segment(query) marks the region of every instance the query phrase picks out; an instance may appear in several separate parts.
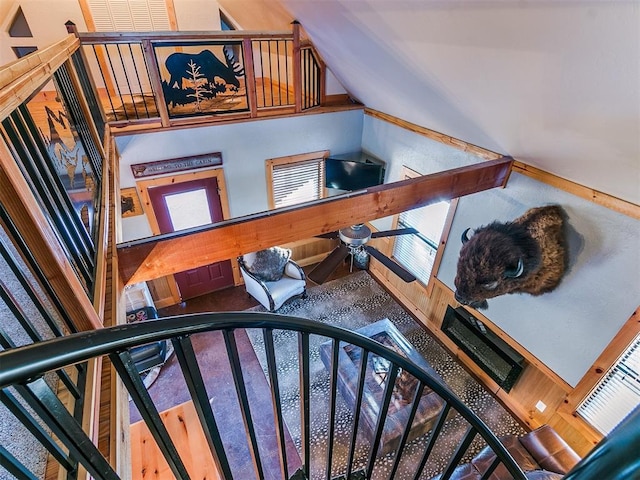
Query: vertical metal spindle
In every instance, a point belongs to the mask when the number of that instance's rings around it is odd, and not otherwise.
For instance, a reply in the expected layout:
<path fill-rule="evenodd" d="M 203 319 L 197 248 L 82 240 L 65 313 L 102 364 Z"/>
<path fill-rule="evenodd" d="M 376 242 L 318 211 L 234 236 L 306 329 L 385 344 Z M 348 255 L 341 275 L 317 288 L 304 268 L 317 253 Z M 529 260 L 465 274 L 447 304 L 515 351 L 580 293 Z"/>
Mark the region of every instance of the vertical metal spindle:
<path fill-rule="evenodd" d="M 423 470 L 446 421 L 450 408 L 451 408 L 449 403 L 445 402 L 439 414 L 435 424 L 430 433 L 425 450 L 414 476 L 414 480 L 419 480 Z"/>
<path fill-rule="evenodd" d="M 226 453 L 209 399 L 201 372 L 190 337 L 172 338 L 174 349 L 200 421 L 217 469 L 225 480 L 232 480 L 233 477 Z"/>
<path fill-rule="evenodd" d="M 105 45 L 105 50 L 113 78 L 115 82 L 116 89 L 121 103 L 124 116 L 126 120 L 130 120 L 130 119 L 126 110 L 125 105 L 120 87 L 120 83 L 117 78 L 111 57 L 109 52 L 108 45 Z M 119 48 L 118 51 L 119 53 Z"/>
<path fill-rule="evenodd" d="M 349 450 L 347 466 L 347 470 L 345 478 L 349 479 L 351 475 L 353 460 L 354 458 L 358 427 L 361 411 L 361 405 L 366 375 L 366 371 L 368 356 L 369 352 L 363 348 L 361 348 L 361 357 L 359 366 L 358 383 L 357 393 L 354 407 L 355 407 L 353 424 Z"/>
<path fill-rule="evenodd" d="M 332 354 L 330 368 L 330 380 L 329 403 L 329 422 L 328 426 L 327 457 L 326 480 L 331 480 L 333 453 L 333 449 L 335 433 L 336 402 L 337 396 L 337 383 L 338 373 L 339 351 L 339 340 L 334 338 L 332 341 Z"/>
<path fill-rule="evenodd" d="M 424 385 L 422 381 L 418 381 L 414 394 L 409 415 L 405 427 L 395 454 L 394 463 L 390 472 L 389 479 L 393 479 L 396 472 L 399 466 L 406 443 L 407 443 L 414 419 L 420 403 L 424 389 Z"/>
<path fill-rule="evenodd" d="M 161 418 L 155 405 L 142 381 L 129 352 L 130 351 L 124 351 L 119 354 L 112 354 L 110 357 L 112 363 L 119 375 L 150 432 L 154 438 L 159 448 L 172 471 L 175 477 L 182 480 L 188 479 L 189 476 L 176 448 Z"/>
<path fill-rule="evenodd" d="M 38 480 L 38 478 L 21 463 L 4 447 L 0 445 L 0 466 L 3 467 L 18 480 Z"/>
<path fill-rule="evenodd" d="M 6 388 L 0 391 L 0 400 L 7 408 L 45 448 L 63 468 L 70 472 L 76 471 L 76 466 L 69 457 L 42 427 L 37 421 Z"/>
<path fill-rule="evenodd" d="M 455 469 L 459 464 L 466 451 L 477 433 L 473 426 L 469 426 L 463 438 L 458 445 L 448 464 L 441 477 L 441 480 L 449 480 Z"/>
<path fill-rule="evenodd" d="M 133 94 L 131 89 L 131 85 L 123 57 L 120 44 L 116 44 L 120 61 L 125 78 L 126 84 L 135 114 L 136 119 L 140 119 L 137 108 L 135 102 L 133 98 Z M 126 107 L 123 103 L 123 108 L 126 112 Z"/>
<path fill-rule="evenodd" d="M 118 121 L 118 116 L 113 103 L 109 90 L 107 81 L 100 61 L 96 49 L 96 45 L 92 45 L 92 48 L 96 62 L 99 66 L 99 69 L 109 102 L 111 109 L 111 111 L 114 117 L 114 121 Z M 102 46 L 106 53 L 106 45 L 103 44 Z"/>
<path fill-rule="evenodd" d="M 60 300 L 55 293 L 48 278 L 44 275 L 31 251 L 18 231 L 13 221 L 9 216 L 4 207 L 0 204 L 0 219 L 3 223 L 6 230 L 10 235 L 16 248 L 24 259 L 25 263 L 30 266 L 30 273 L 39 280 L 39 284 L 46 294 L 48 299 L 55 308 L 64 322 L 70 333 L 76 333 L 78 330 L 67 314 Z M 12 270 L 19 270 L 15 261 L 11 262 L 7 261 L 8 264 L 12 265 Z M 37 297 L 34 291 L 33 299 Z M 41 303 L 34 300 L 34 303 Z"/>
<path fill-rule="evenodd" d="M 286 452 L 286 448 L 284 426 L 282 414 L 280 393 L 278 379 L 273 338 L 273 330 L 269 328 L 262 330 L 265 345 L 265 349 L 272 401 L 274 420 L 276 428 L 276 435 L 279 448 L 279 454 L 282 477 L 284 479 L 288 479 L 288 466 Z"/>
<path fill-rule="evenodd" d="M 36 293 L 33 287 L 22 270 L 18 265 L 18 263 L 13 254 L 5 247 L 4 243 L 0 241 L 0 254 L 5 260 L 7 265 L 29 297 L 47 325 L 51 330 L 54 336 L 59 337 L 63 336 L 64 334 L 53 318 L 51 314 L 44 306 L 41 300 Z"/>
<path fill-rule="evenodd" d="M 268 44 L 269 60 L 269 68 L 270 82 L 271 104 L 272 107 L 275 106 L 274 98 L 274 84 L 273 63 L 272 48 L 273 42 L 274 41 L 270 40 L 266 43 Z"/>
<path fill-rule="evenodd" d="M 496 456 L 485 472 L 482 476 L 480 480 L 488 480 L 501 462 L 500 458 L 496 455 Z"/>
<path fill-rule="evenodd" d="M 365 472 L 367 478 L 370 478 L 373 471 L 373 469 L 385 424 L 387 417 L 388 408 L 390 403 L 398 372 L 398 366 L 393 364 L 390 370 L 387 374 L 382 403 L 379 407 L 374 438 L 371 448 Z"/>
<path fill-rule="evenodd" d="M 71 415 L 42 377 L 26 385 L 13 385 L 16 389 L 40 418 L 69 450 L 71 457 L 78 460 L 92 476 L 98 479 L 115 480 L 119 478 L 111 466 L 75 419 Z"/>
<path fill-rule="evenodd" d="M 281 77 L 280 54 L 280 46 L 281 40 L 276 40 L 275 42 L 276 48 L 277 70 L 278 92 L 278 106 L 282 106 L 282 84 Z"/>
<path fill-rule="evenodd" d="M 130 53 L 133 64 L 134 73 L 135 73 L 143 104 L 146 114 L 146 118 L 150 118 L 149 111 L 147 107 L 144 93 L 139 73 L 138 68 L 132 48 L 132 43 L 128 43 Z M 140 47 L 141 48 L 140 44 L 136 44 Z M 141 54 L 142 56 L 142 51 Z"/>
<path fill-rule="evenodd" d="M 256 435 L 251 413 L 246 389 L 238 353 L 237 345 L 234 334 L 232 330 L 223 330 L 223 334 L 228 355 L 237 395 L 240 403 L 242 416 L 250 447 L 255 473 L 260 480 L 264 480 L 264 474 L 257 443 Z"/>
<path fill-rule="evenodd" d="M 289 71 L 289 67 L 291 59 L 289 52 L 289 46 L 290 42 L 288 40 L 284 40 L 284 59 L 285 57 L 284 66 L 284 73 L 285 81 L 286 89 L 285 87 L 286 96 L 285 105 L 291 105 L 290 96 Z"/>
<path fill-rule="evenodd" d="M 300 332 L 298 334 L 299 358 L 300 394 L 301 424 L 301 440 L 303 463 L 303 467 L 307 477 L 310 477 L 310 438 L 310 385 L 309 346 L 309 334 Z"/>
<path fill-rule="evenodd" d="M 260 51 L 260 72 L 262 80 L 262 100 L 263 108 L 267 106 L 266 98 L 265 83 L 266 79 L 265 79 L 263 59 L 264 55 L 263 46 L 263 41 L 261 40 L 259 41 Z"/>

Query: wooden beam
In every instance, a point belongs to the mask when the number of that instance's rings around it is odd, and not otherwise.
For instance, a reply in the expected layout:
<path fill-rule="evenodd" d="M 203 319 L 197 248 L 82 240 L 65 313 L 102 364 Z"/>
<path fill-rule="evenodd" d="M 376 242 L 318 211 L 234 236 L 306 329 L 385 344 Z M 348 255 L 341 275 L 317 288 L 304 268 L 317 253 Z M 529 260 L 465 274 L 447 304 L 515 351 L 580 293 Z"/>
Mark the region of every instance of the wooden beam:
<path fill-rule="evenodd" d="M 125 285 L 153 279 L 227 259 L 233 259 L 242 254 L 329 232 L 355 224 L 396 214 L 441 200 L 453 198 L 505 185 L 509 176 L 513 160 L 509 156 L 504 158 L 374 187 L 347 195 L 323 200 L 304 206 L 280 209 L 218 223 L 214 225 L 127 243 L 118 246 L 120 273 Z"/>

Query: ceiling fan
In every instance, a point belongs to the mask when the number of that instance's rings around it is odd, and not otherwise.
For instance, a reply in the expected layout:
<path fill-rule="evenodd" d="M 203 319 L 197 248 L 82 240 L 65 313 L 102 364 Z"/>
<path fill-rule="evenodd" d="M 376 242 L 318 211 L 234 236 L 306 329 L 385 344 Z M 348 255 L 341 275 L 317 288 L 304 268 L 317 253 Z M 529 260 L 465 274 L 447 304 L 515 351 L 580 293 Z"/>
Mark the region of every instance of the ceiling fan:
<path fill-rule="evenodd" d="M 337 231 L 318 236 L 322 238 L 339 239 L 341 243 L 306 276 L 315 283 L 322 284 L 340 264 L 351 254 L 351 269 L 353 268 L 354 258 L 363 251 L 374 257 L 404 281 L 409 282 L 416 280 L 415 276 L 375 248 L 365 244 L 372 238 L 419 233 L 415 228 L 407 228 L 374 232 L 364 224 L 357 224 Z"/>

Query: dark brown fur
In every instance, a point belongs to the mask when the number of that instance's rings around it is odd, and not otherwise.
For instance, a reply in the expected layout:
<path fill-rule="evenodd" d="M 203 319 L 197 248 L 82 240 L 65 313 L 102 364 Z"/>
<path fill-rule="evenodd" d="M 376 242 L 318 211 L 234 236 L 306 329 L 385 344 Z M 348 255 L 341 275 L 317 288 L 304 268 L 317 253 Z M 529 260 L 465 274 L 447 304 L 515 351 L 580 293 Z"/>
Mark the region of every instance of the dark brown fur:
<path fill-rule="evenodd" d="M 503 294 L 520 292 L 538 295 L 551 291 L 559 284 L 565 272 L 567 263 L 567 253 L 565 233 L 565 212 L 559 205 L 532 208 L 512 222 L 501 223 L 497 222 L 477 229 L 474 234 L 463 246 L 460 253 L 455 281 L 456 289 L 456 299 L 461 303 L 477 308 L 487 308 L 486 300 Z M 518 260 L 522 260 L 523 268 L 522 274 L 516 277 L 509 277 L 518 269 Z"/>

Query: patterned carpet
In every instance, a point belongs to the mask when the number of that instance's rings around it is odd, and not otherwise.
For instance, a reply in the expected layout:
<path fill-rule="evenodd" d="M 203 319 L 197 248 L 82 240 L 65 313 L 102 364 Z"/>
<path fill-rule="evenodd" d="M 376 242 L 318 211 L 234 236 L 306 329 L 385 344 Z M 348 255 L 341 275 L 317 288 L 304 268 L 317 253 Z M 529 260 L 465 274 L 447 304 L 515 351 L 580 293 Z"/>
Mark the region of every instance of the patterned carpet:
<path fill-rule="evenodd" d="M 310 289 L 307 298 L 291 301 L 276 313 L 317 320 L 355 330 L 386 317 L 390 319 L 398 329 L 459 397 L 498 435 L 526 433 L 519 425 L 490 394 L 486 391 L 364 270 Z M 326 455 L 328 432 L 328 420 L 329 376 L 319 356 L 319 347 L 327 338 L 311 336 L 311 438 L 312 478 L 324 478 L 326 467 Z M 295 442 L 300 448 L 300 421 L 298 388 L 297 335 L 276 330 L 274 338 L 285 421 Z M 421 477 L 427 479 L 441 472 L 467 427 L 457 415 L 449 418 Z M 342 397 L 338 395 L 338 411 L 332 476 L 344 474 L 353 416 Z M 413 478 L 416 464 L 420 461 L 426 444 L 427 435 L 417 438 L 406 447 L 400 467 L 393 479 Z M 377 460 L 372 479 L 387 479 L 393 463 L 394 452 Z M 356 468 L 364 467 L 369 444 L 367 436 L 360 430 L 356 446 Z M 266 375 L 266 361 L 261 332 L 249 330 L 248 334 Z M 467 452 L 467 458 L 476 453 L 485 445 L 483 441 L 476 439 Z M 264 311 L 261 306 L 250 310 Z"/>

